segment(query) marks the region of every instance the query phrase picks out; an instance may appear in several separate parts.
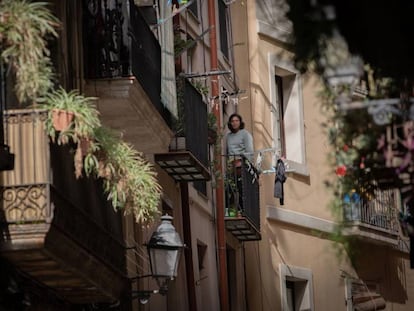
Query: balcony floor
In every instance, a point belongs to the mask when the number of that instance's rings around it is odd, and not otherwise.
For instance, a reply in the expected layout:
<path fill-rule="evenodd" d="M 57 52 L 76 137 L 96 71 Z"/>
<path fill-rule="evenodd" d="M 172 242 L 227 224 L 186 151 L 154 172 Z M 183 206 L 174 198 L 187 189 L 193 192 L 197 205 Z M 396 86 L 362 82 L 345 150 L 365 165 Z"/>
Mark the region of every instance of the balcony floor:
<path fill-rule="evenodd" d="M 239 241 L 252 241 L 261 240 L 261 235 L 260 233 L 249 220 L 248 218 L 241 216 L 237 216 L 235 217 L 225 217 L 225 224 L 227 231 L 231 232 Z"/>

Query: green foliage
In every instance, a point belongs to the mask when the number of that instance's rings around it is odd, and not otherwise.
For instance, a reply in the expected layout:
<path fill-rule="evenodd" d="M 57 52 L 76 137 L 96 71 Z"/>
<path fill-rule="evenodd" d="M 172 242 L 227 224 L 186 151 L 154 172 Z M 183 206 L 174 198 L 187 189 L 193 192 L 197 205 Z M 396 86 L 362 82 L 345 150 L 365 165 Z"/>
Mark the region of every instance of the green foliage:
<path fill-rule="evenodd" d="M 343 234 L 346 228 L 343 218 L 343 211 L 345 207 L 344 195 L 356 192 L 363 200 L 368 201 L 375 195 L 374 190 L 378 189 L 378 184 L 373 173 L 375 169 L 381 169 L 384 165 L 383 155 L 378 149 L 378 139 L 384 132 L 384 128 L 375 124 L 371 116 L 366 109 L 359 109 L 343 111 L 338 109 L 335 100 L 341 94 L 351 97 L 349 88 L 341 87 L 334 89 L 325 86 L 324 90 L 319 94 L 322 104 L 322 113 L 327 116 L 327 120 L 323 125 L 326 134 L 331 148 L 328 157 L 333 173 L 337 167 L 345 167 L 346 171 L 343 175 L 339 174 L 332 180 L 324 182 L 333 196 L 330 205 L 331 209 L 339 225 L 330 238 L 337 243 L 338 255 L 348 255 L 353 263 L 357 256 L 357 246 L 353 239 Z M 375 80 L 372 75 L 371 90 L 372 95 L 379 96 L 386 93 L 384 89 L 373 92 L 381 85 L 388 85 L 390 91 L 392 88 L 391 84 L 381 83 L 385 80 Z"/>
<path fill-rule="evenodd" d="M 21 103 L 29 100 L 36 101 L 44 95 L 52 88 L 53 84 L 52 78 L 53 78 L 51 63 L 47 46 L 46 36 L 58 37 L 55 28 L 59 23 L 46 7 L 48 3 L 40 2 L 31 2 L 24 0 L 4 0 L 0 2 L 0 39 L 2 51 L 1 56 L 4 61 L 11 65 L 16 77 L 15 91 L 18 99 Z"/>
<path fill-rule="evenodd" d="M 137 151 L 129 144 L 121 140 L 119 136 L 112 131 L 104 127 L 96 128 L 95 137 L 99 151 L 101 151 L 97 176 L 103 178 L 105 191 L 108 195 L 108 199 L 112 201 L 112 205 L 117 209 L 124 209 L 126 214 L 133 214 L 137 222 L 141 221 L 146 222 L 153 219 L 159 213 L 158 209 L 160 198 L 161 188 L 156 179 L 156 174 L 151 164 L 143 158 L 143 154 Z"/>
<path fill-rule="evenodd" d="M 207 117 L 208 127 L 208 128 L 213 130 L 217 130 L 218 126 L 217 125 L 217 118 L 214 113 L 210 112 L 209 112 Z"/>
<path fill-rule="evenodd" d="M 56 139 L 58 144 L 66 143 L 71 139 L 74 143 L 79 143 L 82 138 L 88 139 L 93 137 L 95 128 L 100 127 L 101 123 L 99 119 L 99 113 L 93 102 L 97 99 L 93 97 L 86 97 L 82 95 L 76 90 L 68 92 L 61 87 L 60 88 L 46 95 L 45 102 L 40 105 L 42 107 L 47 109 L 49 114 L 47 125 L 47 132 L 54 142 Z M 74 118 L 69 127 L 65 130 L 57 133 L 52 123 L 52 115 L 54 110 L 61 110 L 72 113 L 74 114 Z"/>
<path fill-rule="evenodd" d="M 181 38 L 181 34 L 180 33 L 176 33 L 174 37 L 174 53 L 175 57 L 178 57 L 179 56 L 187 50 L 192 48 L 196 45 L 196 41 L 191 39 L 185 40 Z"/>
<path fill-rule="evenodd" d="M 96 98 L 83 96 L 76 90 L 68 92 L 61 87 L 53 91 L 53 77 L 47 45 L 47 36 L 57 37 L 56 27 L 59 23 L 46 7 L 46 3 L 40 2 L 31 2 L 24 0 L 1 0 L 0 5 L 0 42 L 2 50 L 1 56 L 12 68 L 16 75 L 16 81 L 15 92 L 20 102 L 31 101 L 38 104 L 49 112 L 46 124 L 47 132 L 53 140 L 60 144 L 75 143 L 77 147 L 74 157 L 75 175 L 80 178 L 83 171 L 89 176 L 103 179 L 104 190 L 115 209 L 124 209 L 126 214 L 133 214 L 137 222 L 150 222 L 158 213 L 158 208 L 160 201 L 161 188 L 156 179 L 156 173 L 150 163 L 144 159 L 143 155 L 111 131 L 102 127 L 99 118 L 99 113 L 93 102 Z M 59 131 L 54 128 L 52 119 L 53 113 L 56 109 L 71 113 L 74 117 L 67 128 Z M 84 142 L 90 143 L 84 152 L 81 148 Z"/>
<path fill-rule="evenodd" d="M 137 222 L 147 222 L 153 219 L 158 213 L 160 198 L 161 188 L 156 179 L 156 174 L 149 162 L 144 159 L 143 155 L 128 144 L 112 131 L 101 126 L 98 111 L 93 103 L 95 98 L 85 97 L 74 90 L 68 93 L 61 87 L 47 96 L 47 100 L 42 106 L 48 110 L 47 130 L 52 140 L 56 140 L 58 144 L 76 143 L 77 147 L 74 158 L 75 174 L 79 178 L 83 171 L 89 176 L 103 179 L 104 190 L 115 209 L 123 209 L 126 214 L 133 214 Z M 74 113 L 74 119 L 66 130 L 57 133 L 52 124 L 52 113 L 54 109 L 60 109 Z M 89 144 L 86 154 L 82 154 L 81 147 L 83 140 L 87 140 Z"/>
<path fill-rule="evenodd" d="M 196 90 L 202 95 L 207 95 L 209 91 L 209 90 L 208 86 L 207 86 L 198 80 L 193 78 L 192 80 L 191 78 L 191 83 Z"/>

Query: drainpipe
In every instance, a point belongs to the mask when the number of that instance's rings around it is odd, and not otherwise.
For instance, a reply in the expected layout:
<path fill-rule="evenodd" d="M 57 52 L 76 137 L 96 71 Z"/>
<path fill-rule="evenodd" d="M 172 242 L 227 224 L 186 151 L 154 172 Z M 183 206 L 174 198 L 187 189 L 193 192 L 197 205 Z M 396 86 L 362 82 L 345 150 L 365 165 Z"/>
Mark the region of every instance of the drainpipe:
<path fill-rule="evenodd" d="M 193 311 L 197 311 L 197 304 L 195 282 L 194 273 L 194 269 L 192 241 L 191 227 L 190 210 L 189 199 L 188 182 L 180 182 L 180 188 L 182 208 L 183 234 L 183 239 L 186 246 L 184 250 L 186 276 L 187 292 L 187 296 L 188 300 L 189 310 Z M 175 70 L 176 76 L 182 72 L 182 68 L 181 57 L 175 60 Z M 179 27 L 180 23 L 180 14 L 176 14 L 173 18 L 173 26 Z"/>
<path fill-rule="evenodd" d="M 192 252 L 193 252 L 192 243 L 191 229 L 190 210 L 189 199 L 188 182 L 180 182 L 181 197 L 182 205 L 183 235 L 184 233 L 184 243 L 186 246 L 184 253 L 186 265 L 187 292 L 188 296 L 189 310 L 193 311 L 197 311 L 196 291 L 195 287 L 194 268 Z"/>
<path fill-rule="evenodd" d="M 219 290 L 221 311 L 229 311 L 228 294 L 228 282 L 227 277 L 226 254 L 225 226 L 224 219 L 224 183 L 223 178 L 216 179 L 216 219 L 217 239 L 218 249 L 219 271 Z M 211 71 L 218 71 L 217 42 L 216 33 L 215 0 L 208 0 L 208 17 L 210 33 L 209 39 L 210 45 L 210 55 Z M 221 103 L 219 99 L 219 93 L 218 76 L 216 75 L 211 77 L 211 95 L 214 99 L 213 112 L 216 117 L 218 129 L 221 129 Z M 221 153 L 221 145 L 220 143 L 216 149 L 215 147 L 215 170 L 223 173 L 223 163 Z"/>

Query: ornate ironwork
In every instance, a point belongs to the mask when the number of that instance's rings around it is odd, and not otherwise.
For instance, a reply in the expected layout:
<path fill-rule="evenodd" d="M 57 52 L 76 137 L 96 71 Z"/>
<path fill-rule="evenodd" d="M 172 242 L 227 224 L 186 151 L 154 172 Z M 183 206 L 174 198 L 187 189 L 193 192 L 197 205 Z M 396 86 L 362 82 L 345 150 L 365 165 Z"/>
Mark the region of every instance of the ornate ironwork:
<path fill-rule="evenodd" d="M 83 14 L 84 36 L 85 76 L 90 79 L 135 76 L 156 108 L 165 118 L 165 108 L 161 102 L 161 49 L 157 39 L 138 8 L 133 1 L 121 0 L 85 0 Z"/>
<path fill-rule="evenodd" d="M 85 17 L 85 24 L 87 53 L 85 54 L 87 58 L 86 64 L 88 67 L 87 75 L 90 77 L 116 77 L 129 75 L 128 68 L 129 64 L 128 59 L 128 43 L 126 31 L 127 27 L 125 23 L 127 20 L 124 15 L 126 11 L 125 8 L 127 2 L 120 0 L 87 0 L 84 9 Z"/>
<path fill-rule="evenodd" d="M 36 185 L 10 187 L 5 187 L 1 189 L 3 204 L 3 213 L 0 213 L 0 221 L 4 221 L 8 223 L 24 223 L 44 221 L 50 220 L 51 212 L 49 196 L 49 184 L 38 184 Z"/>

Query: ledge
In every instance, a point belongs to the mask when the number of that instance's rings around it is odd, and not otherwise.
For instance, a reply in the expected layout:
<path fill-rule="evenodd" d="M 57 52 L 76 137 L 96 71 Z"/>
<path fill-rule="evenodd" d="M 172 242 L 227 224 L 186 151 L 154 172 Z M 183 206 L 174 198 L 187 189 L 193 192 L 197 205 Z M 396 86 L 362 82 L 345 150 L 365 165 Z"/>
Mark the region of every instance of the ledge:
<path fill-rule="evenodd" d="M 266 217 L 267 219 L 277 221 L 311 230 L 314 230 L 325 233 L 333 233 L 334 229 L 337 224 L 334 222 L 330 221 L 320 218 L 297 212 L 293 211 L 272 206 L 267 206 L 267 212 Z"/>
<path fill-rule="evenodd" d="M 298 212 L 293 211 L 273 206 L 267 206 L 267 211 L 266 218 L 270 220 L 276 221 L 301 228 L 307 230 L 311 230 L 329 234 L 334 233 L 335 229 L 338 224 L 335 222 L 323 219 Z M 381 244 L 396 247 L 398 246 L 398 232 L 394 232 L 359 222 L 354 222 L 346 226 L 342 232 L 344 236 L 353 236 L 375 244 Z"/>

